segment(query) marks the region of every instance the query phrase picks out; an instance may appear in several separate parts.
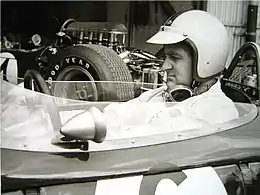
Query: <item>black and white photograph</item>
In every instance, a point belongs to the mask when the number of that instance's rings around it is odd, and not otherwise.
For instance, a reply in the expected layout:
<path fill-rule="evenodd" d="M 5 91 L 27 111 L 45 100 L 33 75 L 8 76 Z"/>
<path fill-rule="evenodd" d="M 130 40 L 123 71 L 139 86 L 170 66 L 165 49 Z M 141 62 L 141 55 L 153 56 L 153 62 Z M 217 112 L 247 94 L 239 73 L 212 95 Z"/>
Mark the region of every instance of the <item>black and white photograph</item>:
<path fill-rule="evenodd" d="M 143 1 L 139 0 L 115 1 L 104 0 L 58 1 L 24 1 L 0 0 L 1 14 L 0 86 L 1 96 L 0 119 L 1 153 L 1 194 L 6 195 L 211 195 L 260 195 L 260 0 L 153 0 Z"/>

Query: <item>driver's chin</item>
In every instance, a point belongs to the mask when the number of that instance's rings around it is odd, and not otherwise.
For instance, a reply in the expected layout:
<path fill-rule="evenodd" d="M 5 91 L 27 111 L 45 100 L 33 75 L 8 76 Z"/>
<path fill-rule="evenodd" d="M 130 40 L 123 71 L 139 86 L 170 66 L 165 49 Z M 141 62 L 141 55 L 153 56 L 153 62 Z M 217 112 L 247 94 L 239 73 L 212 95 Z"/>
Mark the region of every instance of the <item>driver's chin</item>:
<path fill-rule="evenodd" d="M 177 83 L 172 81 L 169 81 L 166 83 L 167 87 L 167 91 L 169 92 L 174 89 L 177 85 Z"/>
<path fill-rule="evenodd" d="M 169 92 L 173 90 L 174 89 L 176 89 L 176 87 L 181 87 L 179 86 L 185 87 L 186 85 L 189 89 L 190 84 L 189 86 L 187 82 L 186 83 L 184 82 L 179 82 L 175 79 L 170 79 L 172 80 L 169 79 L 166 84 L 167 88 L 167 92 Z"/>

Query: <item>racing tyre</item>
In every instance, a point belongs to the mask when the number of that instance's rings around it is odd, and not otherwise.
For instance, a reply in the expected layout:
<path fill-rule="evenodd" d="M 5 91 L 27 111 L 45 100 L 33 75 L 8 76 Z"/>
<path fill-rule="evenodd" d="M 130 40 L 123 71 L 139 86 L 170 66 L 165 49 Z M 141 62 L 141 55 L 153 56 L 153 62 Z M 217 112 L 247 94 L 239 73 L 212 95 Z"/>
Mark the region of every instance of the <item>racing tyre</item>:
<path fill-rule="evenodd" d="M 52 91 L 55 96 L 72 99 L 91 101 L 110 101 L 114 100 L 125 101 L 134 98 L 134 86 L 131 74 L 127 66 L 115 51 L 104 46 L 91 44 L 87 45 L 81 45 L 71 46 L 59 51 L 50 62 L 50 68 L 45 78 L 53 84 Z M 81 82 L 57 82 L 55 85 L 55 81 L 83 81 Z M 101 81 L 107 81 L 105 82 L 99 82 Z M 113 82 L 106 82 L 111 81 Z"/>

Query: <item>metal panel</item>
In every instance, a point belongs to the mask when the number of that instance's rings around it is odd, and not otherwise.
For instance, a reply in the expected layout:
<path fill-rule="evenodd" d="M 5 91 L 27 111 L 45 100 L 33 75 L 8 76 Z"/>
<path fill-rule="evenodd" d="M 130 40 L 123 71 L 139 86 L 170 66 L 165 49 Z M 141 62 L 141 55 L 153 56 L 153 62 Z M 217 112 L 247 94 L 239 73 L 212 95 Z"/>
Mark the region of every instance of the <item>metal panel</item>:
<path fill-rule="evenodd" d="M 260 28 L 260 1 L 258 0 L 259 1 L 255 0 L 258 2 L 258 10 L 257 21 L 258 19 L 257 23 L 257 27 Z M 259 33 L 258 35 L 260 36 Z"/>
<path fill-rule="evenodd" d="M 260 1 L 259 0 L 257 1 L 258 3 L 258 8 L 257 23 L 257 30 L 256 43 L 258 43 L 260 46 Z"/>
<path fill-rule="evenodd" d="M 260 26 L 257 30 L 257 31 L 256 44 L 257 42 L 260 46 Z"/>
<path fill-rule="evenodd" d="M 240 26 L 246 24 L 247 7 L 248 3 L 247 1 L 214 1 L 210 0 L 207 4 L 207 11 L 215 16 L 220 19 L 220 21 L 224 23 L 226 25 L 236 25 Z"/>
<path fill-rule="evenodd" d="M 230 42 L 230 48 L 231 52 L 229 54 L 226 65 L 228 66 L 237 51 L 245 42 L 246 23 L 247 19 L 247 11 L 248 1 L 215 1 L 209 0 L 207 4 L 207 12 L 208 12 L 217 17 L 226 27 L 231 41 Z"/>
<path fill-rule="evenodd" d="M 236 27 L 226 26 L 226 28 L 228 32 L 230 39 L 230 52 L 227 60 L 227 64 L 228 66 L 235 55 L 238 50 L 245 42 L 246 37 L 245 36 L 246 28 L 242 27 Z"/>

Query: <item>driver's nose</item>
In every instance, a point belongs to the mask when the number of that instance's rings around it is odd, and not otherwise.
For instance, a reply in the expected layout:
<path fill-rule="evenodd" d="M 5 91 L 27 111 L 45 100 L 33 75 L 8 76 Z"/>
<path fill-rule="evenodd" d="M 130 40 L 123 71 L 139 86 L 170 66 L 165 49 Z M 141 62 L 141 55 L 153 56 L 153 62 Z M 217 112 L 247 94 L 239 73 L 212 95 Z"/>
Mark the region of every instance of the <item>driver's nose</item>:
<path fill-rule="evenodd" d="M 172 69 L 174 67 L 172 67 L 170 59 L 167 57 L 166 57 L 164 62 L 162 66 L 162 70 L 166 70 L 164 71 Z"/>

